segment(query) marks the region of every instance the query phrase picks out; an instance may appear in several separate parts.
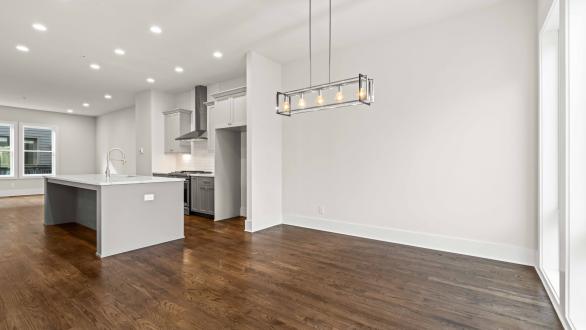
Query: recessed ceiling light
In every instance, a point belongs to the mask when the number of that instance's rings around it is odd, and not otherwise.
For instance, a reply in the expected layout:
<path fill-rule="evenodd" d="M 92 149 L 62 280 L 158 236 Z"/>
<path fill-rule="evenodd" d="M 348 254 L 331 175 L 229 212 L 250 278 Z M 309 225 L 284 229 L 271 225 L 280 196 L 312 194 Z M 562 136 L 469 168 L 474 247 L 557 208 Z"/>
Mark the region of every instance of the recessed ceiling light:
<path fill-rule="evenodd" d="M 125 50 L 124 50 L 120 48 L 116 48 L 114 51 L 115 54 L 120 55 L 120 56 L 125 55 Z"/>
<path fill-rule="evenodd" d="M 17 44 L 16 49 L 22 52 L 29 52 L 29 48 L 27 46 L 23 45 L 18 45 Z"/>
<path fill-rule="evenodd" d="M 91 65 L 90 63 L 90 68 L 94 70 L 100 70 L 100 68 L 101 68 L 99 64 L 93 63 Z"/>
<path fill-rule="evenodd" d="M 156 25 L 152 25 L 150 28 L 150 31 L 155 34 L 161 34 L 162 32 L 162 30 L 160 26 Z"/>
<path fill-rule="evenodd" d="M 183 73 L 184 71 L 184 69 L 182 67 L 178 66 L 177 66 L 174 68 L 175 72 L 179 73 Z"/>
<path fill-rule="evenodd" d="M 87 103 L 83 103 L 82 106 L 87 108 L 88 106 L 89 108 L 90 104 L 86 102 Z"/>
<path fill-rule="evenodd" d="M 40 23 L 34 23 L 32 26 L 35 30 L 44 32 L 47 31 L 47 27 L 44 25 Z"/>
<path fill-rule="evenodd" d="M 73 113 L 75 111 L 71 109 L 67 109 L 68 114 L 69 113 Z"/>
<path fill-rule="evenodd" d="M 108 99 L 112 99 L 112 96 L 110 94 L 106 94 L 105 93 L 104 98 L 110 100 Z"/>
<path fill-rule="evenodd" d="M 215 51 L 213 54 L 214 57 L 219 59 L 220 58 L 224 57 L 223 56 L 222 52 L 218 51 Z"/>
<path fill-rule="evenodd" d="M 146 80 L 147 82 L 152 84 L 155 83 L 155 79 L 153 78 L 147 78 Z"/>

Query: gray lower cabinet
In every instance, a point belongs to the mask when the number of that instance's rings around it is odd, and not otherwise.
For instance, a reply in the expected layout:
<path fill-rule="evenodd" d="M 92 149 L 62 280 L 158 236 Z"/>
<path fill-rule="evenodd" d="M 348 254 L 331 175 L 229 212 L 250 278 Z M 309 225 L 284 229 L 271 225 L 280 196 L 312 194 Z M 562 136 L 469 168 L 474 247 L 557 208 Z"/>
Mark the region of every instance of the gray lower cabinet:
<path fill-rule="evenodd" d="M 214 214 L 214 177 L 191 177 L 191 210 L 194 212 L 212 215 Z"/>

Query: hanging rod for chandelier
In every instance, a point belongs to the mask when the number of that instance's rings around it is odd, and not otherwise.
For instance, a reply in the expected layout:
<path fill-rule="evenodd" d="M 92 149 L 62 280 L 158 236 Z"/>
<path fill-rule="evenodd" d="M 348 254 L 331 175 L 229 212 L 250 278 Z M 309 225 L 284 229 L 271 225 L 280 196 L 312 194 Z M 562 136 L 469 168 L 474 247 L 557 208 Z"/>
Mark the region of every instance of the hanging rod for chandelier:
<path fill-rule="evenodd" d="M 312 43 L 311 39 L 312 31 L 312 21 L 311 17 L 312 9 L 312 0 L 309 0 L 309 87 L 286 92 L 276 92 L 276 110 L 279 115 L 289 116 L 296 114 L 357 105 L 365 105 L 370 106 L 374 101 L 374 80 L 363 74 L 359 74 L 355 77 L 331 82 L 331 60 L 332 56 L 331 45 L 332 35 L 331 31 L 332 23 L 332 0 L 329 0 L 329 29 L 328 74 L 328 83 L 317 85 L 313 85 L 312 76 Z"/>

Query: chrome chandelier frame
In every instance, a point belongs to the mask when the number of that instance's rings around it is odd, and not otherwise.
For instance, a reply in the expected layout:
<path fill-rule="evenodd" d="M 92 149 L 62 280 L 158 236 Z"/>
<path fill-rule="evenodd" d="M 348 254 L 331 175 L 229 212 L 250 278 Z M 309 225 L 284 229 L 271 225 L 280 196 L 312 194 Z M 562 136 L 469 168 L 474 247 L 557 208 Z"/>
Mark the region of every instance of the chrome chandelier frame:
<path fill-rule="evenodd" d="M 276 100 L 276 106 L 277 114 L 287 116 L 294 114 L 304 113 L 322 110 L 332 109 L 357 105 L 365 105 L 370 106 L 374 101 L 374 80 L 360 73 L 357 78 L 355 77 L 333 82 L 295 90 L 283 93 L 277 91 Z M 304 100 L 307 96 L 308 101 L 312 100 L 308 96 L 316 93 L 320 96 L 323 92 L 334 89 L 340 90 L 343 87 L 355 85 L 357 88 L 353 97 L 347 100 L 337 100 L 319 105 L 302 107 L 296 106 L 292 101 L 303 96 Z M 289 106 L 284 106 L 287 102 Z"/>

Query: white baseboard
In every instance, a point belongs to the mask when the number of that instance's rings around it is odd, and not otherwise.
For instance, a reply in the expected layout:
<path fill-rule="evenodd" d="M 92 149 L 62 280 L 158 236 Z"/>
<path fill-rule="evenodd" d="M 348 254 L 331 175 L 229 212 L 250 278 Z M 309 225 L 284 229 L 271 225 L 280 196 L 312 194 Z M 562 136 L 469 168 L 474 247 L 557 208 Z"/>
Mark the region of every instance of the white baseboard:
<path fill-rule="evenodd" d="M 530 249 L 511 245 L 465 239 L 461 238 L 390 228 L 358 224 L 328 219 L 291 215 L 285 215 L 283 223 L 289 225 L 325 231 L 383 241 L 419 247 L 455 253 L 490 259 L 526 265 L 535 266 L 537 251 Z"/>
<path fill-rule="evenodd" d="M 252 232 L 252 221 L 248 219 L 246 220 L 245 221 L 245 231 L 248 232 Z"/>
<path fill-rule="evenodd" d="M 241 206 L 240 211 L 240 216 L 245 217 L 247 216 L 247 211 L 246 206 Z"/>
<path fill-rule="evenodd" d="M 282 222 L 275 223 L 274 221 L 267 221 L 263 223 L 263 221 L 258 221 L 258 219 L 255 223 L 252 219 L 246 219 L 245 222 L 245 231 L 250 232 L 252 233 L 257 232 L 282 224 Z M 263 224 L 258 224 L 261 223 Z"/>
<path fill-rule="evenodd" d="M 28 189 L 16 189 L 4 190 L 0 190 L 0 197 L 13 197 L 20 196 L 35 195 L 39 195 L 44 194 L 44 189 L 42 188 L 32 188 Z"/>

